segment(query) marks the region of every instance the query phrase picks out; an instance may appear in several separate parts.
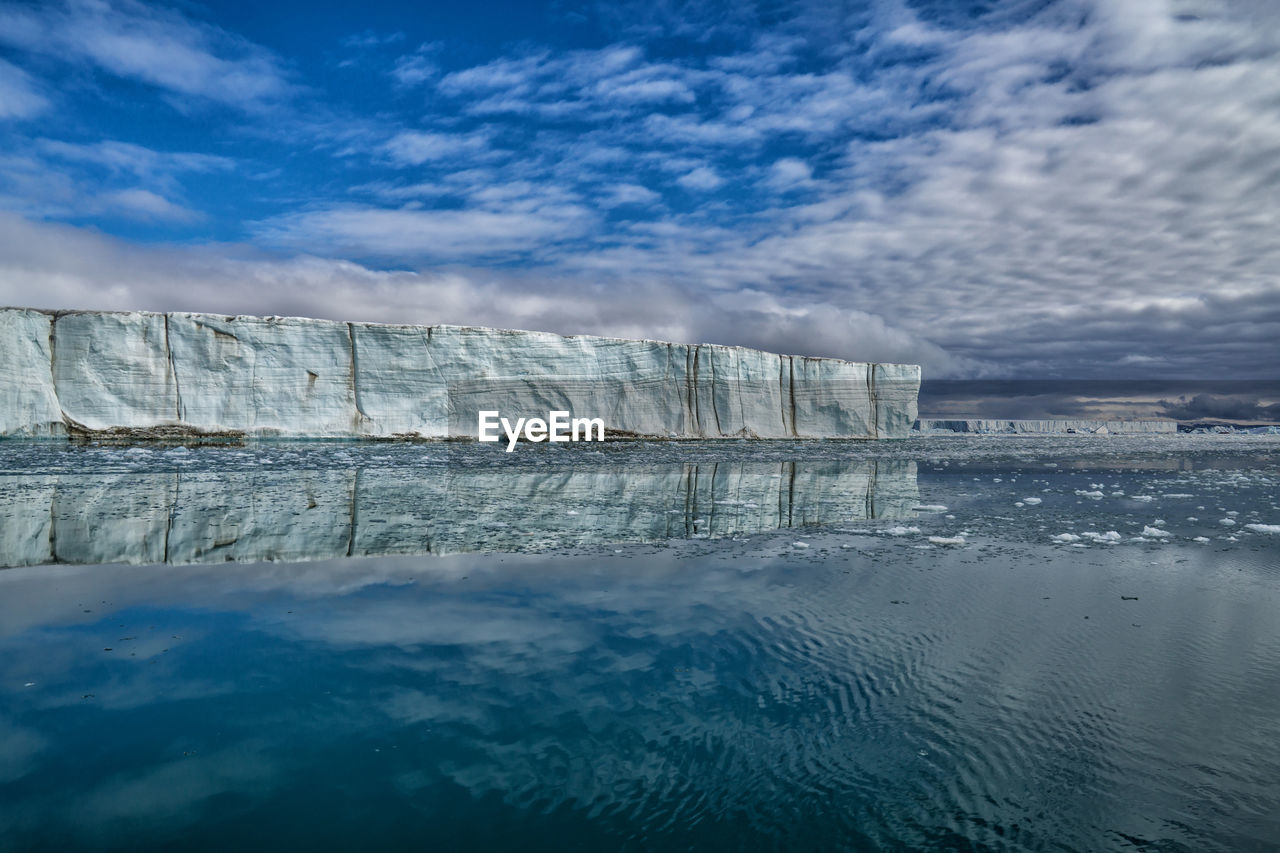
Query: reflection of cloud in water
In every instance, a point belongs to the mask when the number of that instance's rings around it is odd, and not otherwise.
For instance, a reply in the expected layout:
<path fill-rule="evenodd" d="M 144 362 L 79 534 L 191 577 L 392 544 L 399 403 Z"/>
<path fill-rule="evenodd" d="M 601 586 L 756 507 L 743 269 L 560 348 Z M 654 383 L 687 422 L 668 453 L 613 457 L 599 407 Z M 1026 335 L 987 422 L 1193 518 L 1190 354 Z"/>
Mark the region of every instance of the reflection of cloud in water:
<path fill-rule="evenodd" d="M 738 462 L 511 471 L 453 468 L 424 472 L 324 470 L 7 475 L 0 477 L 0 566 L 55 563 L 174 563 L 315 559 L 392 554 L 535 551 L 560 546 L 730 537 L 792 527 L 909 516 L 917 496 L 915 462 L 899 460 L 803 462 Z"/>
<path fill-rule="evenodd" d="M 821 536 L 800 556 L 779 536 L 747 542 L 687 543 L 614 555 L 343 559 L 303 564 L 19 568 L 0 573 L 0 685 L 20 683 L 25 665 L 42 669 L 40 690 L 66 695 L 72 682 L 108 697 L 127 687 L 145 701 L 127 715 L 111 704 L 47 714 L 34 694 L 15 706 L 14 724 L 50 733 L 58 722 L 62 752 L 102 735 L 117 766 L 68 778 L 44 751 L 34 756 L 0 819 L 35 834 L 76 813 L 87 836 L 126 824 L 152 799 L 159 834 L 204 825 L 219 803 L 266 816 L 260 837 L 310 821 L 337 783 L 349 803 L 378 803 L 383 826 L 412 813 L 475 833 L 492 826 L 527 827 L 542 844 L 562 827 L 537 816 L 595 822 L 660 849 L 667 840 L 748 827 L 767 847 L 811 831 L 814 848 L 938 846 L 919 830 L 961 813 L 996 822 L 1010 797 L 1040 838 L 1087 850 L 1099 827 L 1142 833 L 1145 818 L 1126 804 L 1151 801 L 1147 778 L 1186 780 L 1175 792 L 1160 788 L 1170 813 L 1206 791 L 1224 789 L 1222 803 L 1264 789 L 1273 780 L 1275 614 L 1225 554 L 1183 567 L 1178 554 L 1120 551 L 1105 578 L 1065 570 L 1076 558 L 1023 549 L 977 561 L 963 552 L 920 554 L 887 541 L 833 563 Z M 94 626 L 132 636 L 135 622 L 196 639 L 153 665 L 115 662 L 113 670 L 49 650 L 74 646 Z M 1225 708 L 1234 716 L 1240 740 L 1208 737 Z M 1140 605 L 1118 600 L 1115 578 L 1125 591 L 1141 584 Z M 1202 583 L 1222 589 L 1218 607 L 1205 608 Z M 1180 708 L 1174 726 L 1150 728 L 1168 707 Z M 94 604 L 85 624 L 66 591 Z M 227 681 L 232 691 L 183 692 L 183 684 L 215 686 Z M 1148 608 L 1141 631 L 1129 625 L 1140 607 Z M 322 814 L 326 833 L 340 815 Z M 198 755 L 177 761 L 190 742 Z M 1084 633 L 1081 612 L 1095 614 Z"/>

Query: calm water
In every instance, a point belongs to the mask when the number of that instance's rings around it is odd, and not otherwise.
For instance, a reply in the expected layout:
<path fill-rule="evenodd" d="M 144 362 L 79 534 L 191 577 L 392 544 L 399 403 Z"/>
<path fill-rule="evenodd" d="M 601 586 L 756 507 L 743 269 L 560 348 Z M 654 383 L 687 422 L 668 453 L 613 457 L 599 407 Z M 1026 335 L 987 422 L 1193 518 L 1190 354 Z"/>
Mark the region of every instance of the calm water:
<path fill-rule="evenodd" d="M 628 444 L 488 453 L 493 448 L 272 444 L 244 448 L 134 449 L 0 443 L 0 589 L 0 849 L 24 849 L 1013 850 L 1276 850 L 1280 835 L 1280 439 L 1227 437 L 1104 438 L 938 438 L 878 445 L 831 443 Z"/>

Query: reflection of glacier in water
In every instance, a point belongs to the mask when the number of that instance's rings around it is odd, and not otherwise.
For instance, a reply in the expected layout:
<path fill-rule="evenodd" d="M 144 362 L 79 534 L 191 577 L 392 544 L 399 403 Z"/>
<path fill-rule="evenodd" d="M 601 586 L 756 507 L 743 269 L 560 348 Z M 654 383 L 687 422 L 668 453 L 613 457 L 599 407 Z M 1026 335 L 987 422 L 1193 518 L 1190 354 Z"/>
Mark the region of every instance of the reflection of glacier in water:
<path fill-rule="evenodd" d="M 0 566 L 54 563 L 185 563 L 320 559 L 344 556 L 539 550 L 549 547 L 739 536 L 785 528 L 910 516 L 918 496 L 914 461 L 878 460 L 803 462 L 724 462 L 628 467 L 616 466 L 523 471 L 459 468 L 412 471 L 349 469 L 323 470 L 0 475 Z"/>

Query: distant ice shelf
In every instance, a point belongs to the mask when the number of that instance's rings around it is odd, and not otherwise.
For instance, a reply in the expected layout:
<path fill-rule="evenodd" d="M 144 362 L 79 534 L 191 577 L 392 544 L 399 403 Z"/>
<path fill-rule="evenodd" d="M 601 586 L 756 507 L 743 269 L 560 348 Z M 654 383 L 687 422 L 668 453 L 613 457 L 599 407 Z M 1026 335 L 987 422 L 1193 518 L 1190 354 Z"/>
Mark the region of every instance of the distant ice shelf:
<path fill-rule="evenodd" d="M 1176 433 L 1178 428 L 1177 422 L 1172 420 L 1100 420 L 1078 419 L 920 419 L 913 426 L 914 431 L 923 434 L 1141 434 L 1163 434 Z"/>
<path fill-rule="evenodd" d="M 432 439 L 475 437 L 478 410 L 542 417 L 554 409 L 604 419 L 609 435 L 662 438 L 903 438 L 916 419 L 920 369 L 915 365 L 866 363 L 774 354 L 744 348 L 451 326 L 386 325 L 296 318 L 175 313 L 62 311 L 0 308 L 0 437 L 79 437 L 137 440 L 217 436 L 279 438 Z"/>

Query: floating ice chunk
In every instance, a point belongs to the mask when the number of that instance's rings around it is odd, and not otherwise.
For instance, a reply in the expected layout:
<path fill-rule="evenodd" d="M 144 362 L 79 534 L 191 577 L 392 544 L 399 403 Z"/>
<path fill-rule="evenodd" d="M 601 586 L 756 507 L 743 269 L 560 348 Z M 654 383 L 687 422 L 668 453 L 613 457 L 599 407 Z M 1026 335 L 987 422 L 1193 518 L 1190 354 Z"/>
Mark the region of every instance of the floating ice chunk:
<path fill-rule="evenodd" d="M 1232 526 L 1236 524 L 1235 520 L 1231 518 L 1223 518 L 1219 520 L 1220 524 L 1228 526 Z"/>
<path fill-rule="evenodd" d="M 1131 496 L 1132 500 L 1147 502 L 1153 501 L 1155 497 L 1151 495 L 1135 495 Z"/>
<path fill-rule="evenodd" d="M 1022 503 L 1033 505 L 1037 505 L 1042 503 L 1042 499 L 1038 497 L 1026 497 L 1022 499 Z"/>
<path fill-rule="evenodd" d="M 1095 531 L 1084 531 L 1081 535 L 1095 542 L 1113 543 L 1121 541 L 1122 537 L 1118 532 L 1113 530 L 1105 533 L 1099 533 Z"/>
<path fill-rule="evenodd" d="M 1147 537 L 1154 537 L 1158 538 L 1171 536 L 1171 534 L 1166 530 L 1150 526 L 1144 526 L 1142 533 L 1142 536 Z"/>
<path fill-rule="evenodd" d="M 1076 495 L 1086 497 L 1097 499 L 1101 499 L 1104 495 L 1101 491 L 1095 490 L 1080 490 L 1078 489 L 1074 491 Z"/>
<path fill-rule="evenodd" d="M 1049 537 L 1054 541 L 1062 543 L 1078 542 L 1081 537 L 1078 535 L 1070 533 L 1062 533 Z"/>
<path fill-rule="evenodd" d="M 1124 496 L 1125 492 L 1121 490 L 1116 490 L 1111 493 L 1112 496 L 1119 497 Z"/>
<path fill-rule="evenodd" d="M 1280 534 L 1280 525 L 1276 525 L 1256 523 L 1244 524 L 1245 529 L 1261 533 L 1267 533 Z"/>
<path fill-rule="evenodd" d="M 1193 494 L 1181 493 L 1164 493 L 1163 497 L 1167 498 L 1176 499 L 1187 499 L 1195 497 Z"/>
<path fill-rule="evenodd" d="M 809 544 L 804 542 L 797 541 L 792 543 L 792 547 L 799 549 L 807 549 L 811 546 Z"/>
<path fill-rule="evenodd" d="M 1202 536 L 1197 536 L 1192 540 L 1198 543 L 1207 543 L 1211 541 L 1208 537 Z"/>
<path fill-rule="evenodd" d="M 964 535 L 959 535 L 954 537 L 931 536 L 927 539 L 931 544 L 949 546 L 959 546 L 967 544 Z"/>
<path fill-rule="evenodd" d="M 919 527 L 913 526 L 896 526 L 887 529 L 884 533 L 894 536 L 902 536 L 912 534 L 918 534 L 922 531 Z"/>
<path fill-rule="evenodd" d="M 914 511 L 929 512 L 944 512 L 948 509 L 945 505 L 935 504 L 921 504 L 914 507 Z"/>

